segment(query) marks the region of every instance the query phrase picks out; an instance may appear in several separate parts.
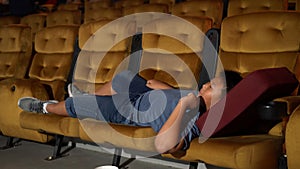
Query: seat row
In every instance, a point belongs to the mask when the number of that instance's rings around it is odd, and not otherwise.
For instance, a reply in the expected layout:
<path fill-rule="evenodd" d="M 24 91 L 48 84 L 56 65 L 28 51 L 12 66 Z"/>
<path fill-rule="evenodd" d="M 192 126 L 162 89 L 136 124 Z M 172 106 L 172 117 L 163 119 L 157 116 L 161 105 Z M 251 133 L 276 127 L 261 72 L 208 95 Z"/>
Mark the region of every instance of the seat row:
<path fill-rule="evenodd" d="M 114 124 L 109 124 L 91 119 L 78 119 L 58 116 L 51 114 L 46 115 L 23 112 L 17 107 L 17 101 L 20 97 L 31 96 L 45 100 L 52 99 L 63 100 L 66 93 L 64 88 L 70 72 L 72 82 L 85 91 L 90 92 L 111 80 L 116 73 L 125 69 L 130 69 L 138 72 L 144 78 L 161 80 L 175 87 L 196 89 L 202 83 L 208 80 L 206 76 L 213 75 L 222 68 L 239 72 L 246 76 L 251 72 L 259 69 L 279 67 L 286 67 L 299 78 L 299 39 L 298 34 L 300 27 L 298 20 L 300 16 L 298 12 L 269 11 L 234 16 L 226 18 L 222 21 L 219 54 L 219 60 L 215 60 L 217 52 L 201 32 L 210 29 L 206 25 L 212 25 L 210 20 L 201 20 L 189 17 L 187 22 L 176 17 L 167 15 L 151 20 L 143 25 L 142 33 L 137 27 L 137 18 L 125 18 L 115 21 L 104 20 L 81 24 L 78 31 L 78 26 L 57 26 L 45 28 L 35 35 L 35 49 L 37 53 L 33 56 L 28 73 L 28 78 L 8 78 L 0 81 L 1 98 L 0 103 L 2 108 L 0 114 L 0 130 L 2 134 L 10 138 L 6 147 L 13 146 L 13 138 L 18 138 L 36 141 L 42 143 L 47 143 L 53 140 L 57 141 L 50 159 L 55 159 L 62 155 L 61 149 L 63 138 L 68 138 L 73 141 L 73 148 L 77 140 L 111 146 L 116 149 L 113 164 L 120 166 L 120 154 L 122 150 L 135 154 L 157 154 L 152 138 L 157 134 L 149 127 L 137 127 Z M 231 135 L 213 138 L 209 138 L 205 143 L 199 143 L 197 139 L 193 140 L 190 148 L 183 157 L 175 157 L 169 154 L 162 154 L 162 156 L 191 162 L 190 168 L 196 168 L 198 161 L 212 165 L 229 168 L 276 168 L 283 141 L 283 136 L 281 122 L 276 125 L 272 123 L 268 128 L 249 135 L 243 134 L 236 136 Z M 11 46 L 19 47 L 16 51 L 24 54 L 22 40 L 25 36 L 14 38 L 9 37 L 10 30 L 4 34 L 10 41 L 5 48 L 9 52 L 13 51 Z M 291 97 L 292 103 L 288 102 L 290 115 L 299 102 Z M 77 35 L 80 54 L 74 54 Z M 290 169 L 298 165 L 294 160 L 289 163 Z M 253 128 L 260 126 L 262 122 L 253 122 Z M 297 154 L 291 151 L 288 155 L 293 159 Z M 292 144 L 293 149 L 299 150 L 298 145 Z M 290 137 L 288 142 L 293 142 L 294 138 Z M 8 54 L 1 53 L 5 58 Z M 289 132 L 296 132 L 290 128 Z"/>
<path fill-rule="evenodd" d="M 67 11 L 71 13 L 70 11 L 75 12 L 75 18 L 73 23 L 78 24 L 77 20 L 81 18 L 78 13 L 79 11 L 83 17 L 82 19 L 84 23 L 95 20 L 106 18 L 110 19 L 114 19 L 122 16 L 134 13 L 143 12 L 162 12 L 172 14 L 179 16 L 185 15 L 192 16 L 204 16 L 211 17 L 214 21 L 214 25 L 219 28 L 222 20 L 224 17 L 249 12 L 253 12 L 261 10 L 288 10 L 288 4 L 287 0 L 282 0 L 270 1 L 270 0 L 254 2 L 255 1 L 244 1 L 236 0 L 224 1 L 220 0 L 208 1 L 196 1 L 198 0 L 191 1 L 187 1 L 175 3 L 174 1 L 170 0 L 163 1 L 159 0 L 151 0 L 145 4 L 143 0 L 127 1 L 129 0 L 116 1 L 114 6 L 111 1 L 101 1 L 91 2 L 85 1 L 83 11 L 77 8 L 73 8 L 74 4 L 70 4 L 60 5 L 57 9 L 57 11 Z M 63 16 L 61 16 L 56 18 L 58 19 L 65 20 Z M 66 20 L 70 20 L 70 17 Z M 16 24 L 16 19 L 15 22 L 11 21 Z"/>

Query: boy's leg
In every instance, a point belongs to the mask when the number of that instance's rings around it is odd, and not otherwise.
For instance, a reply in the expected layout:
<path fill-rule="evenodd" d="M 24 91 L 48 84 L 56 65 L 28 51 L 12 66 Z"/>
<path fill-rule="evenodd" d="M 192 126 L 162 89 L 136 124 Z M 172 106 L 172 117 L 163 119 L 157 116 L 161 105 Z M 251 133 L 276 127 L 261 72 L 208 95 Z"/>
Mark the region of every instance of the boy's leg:
<path fill-rule="evenodd" d="M 48 104 L 46 107 L 47 112 L 63 116 L 70 116 L 67 111 L 65 105 L 65 101 L 60 101 L 62 102 L 58 102 L 57 104 Z"/>
<path fill-rule="evenodd" d="M 148 91 L 153 90 L 146 86 L 147 80 L 146 80 L 137 74 L 134 73 L 130 71 L 123 71 L 115 76 L 112 82 L 112 88 L 118 93 L 129 93 L 133 98 L 135 95 L 139 95 Z"/>

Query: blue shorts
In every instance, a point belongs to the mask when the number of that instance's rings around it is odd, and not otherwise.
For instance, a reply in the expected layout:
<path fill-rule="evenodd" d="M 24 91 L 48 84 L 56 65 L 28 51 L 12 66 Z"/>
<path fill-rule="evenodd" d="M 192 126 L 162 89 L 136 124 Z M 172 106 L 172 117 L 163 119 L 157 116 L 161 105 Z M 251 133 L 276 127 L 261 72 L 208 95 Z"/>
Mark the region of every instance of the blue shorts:
<path fill-rule="evenodd" d="M 118 123 L 122 123 L 124 120 L 129 118 L 130 113 L 133 108 L 132 106 L 136 99 L 140 97 L 143 93 L 152 90 L 146 86 L 146 80 L 139 76 L 129 71 L 123 71 L 115 76 L 112 81 L 112 87 L 117 93 L 116 95 L 110 96 L 85 95 L 81 95 L 67 98 L 65 102 L 66 109 L 70 117 L 79 118 L 86 118 L 86 117 Z"/>

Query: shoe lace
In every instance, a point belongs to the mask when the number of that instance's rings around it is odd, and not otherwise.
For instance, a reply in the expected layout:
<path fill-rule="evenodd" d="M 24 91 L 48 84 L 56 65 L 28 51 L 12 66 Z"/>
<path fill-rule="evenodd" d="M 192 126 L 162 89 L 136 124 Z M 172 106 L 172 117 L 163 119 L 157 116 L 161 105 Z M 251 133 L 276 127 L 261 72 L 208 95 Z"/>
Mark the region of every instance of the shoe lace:
<path fill-rule="evenodd" d="M 43 102 L 39 101 L 33 101 L 31 104 L 30 111 L 39 113 L 43 113 Z"/>

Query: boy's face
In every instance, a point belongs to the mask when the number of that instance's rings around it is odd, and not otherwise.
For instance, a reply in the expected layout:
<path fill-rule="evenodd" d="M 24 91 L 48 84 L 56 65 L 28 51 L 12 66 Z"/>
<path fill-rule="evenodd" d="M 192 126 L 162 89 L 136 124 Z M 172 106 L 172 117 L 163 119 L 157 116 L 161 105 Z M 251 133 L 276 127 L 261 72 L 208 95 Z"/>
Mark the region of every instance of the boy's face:
<path fill-rule="evenodd" d="M 219 77 L 215 77 L 215 78 L 211 80 L 211 81 L 204 84 L 198 94 L 198 96 L 202 96 L 205 102 L 207 107 L 211 106 L 212 105 L 218 101 L 221 97 L 224 89 L 225 89 L 225 84 L 223 78 Z"/>

